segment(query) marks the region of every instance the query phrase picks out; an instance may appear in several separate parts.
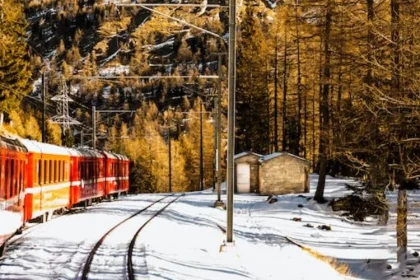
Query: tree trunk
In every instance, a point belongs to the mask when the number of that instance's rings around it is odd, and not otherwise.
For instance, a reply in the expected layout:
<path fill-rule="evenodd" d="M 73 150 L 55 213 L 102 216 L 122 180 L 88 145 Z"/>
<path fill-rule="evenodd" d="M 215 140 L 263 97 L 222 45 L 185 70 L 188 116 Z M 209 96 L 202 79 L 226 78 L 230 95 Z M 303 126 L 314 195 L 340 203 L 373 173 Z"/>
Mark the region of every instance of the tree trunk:
<path fill-rule="evenodd" d="M 278 134 L 278 128 L 279 130 L 278 121 L 278 36 L 276 33 L 275 42 L 275 55 L 274 64 L 275 62 L 274 69 L 274 152 L 278 152 L 279 151 Z"/>
<path fill-rule="evenodd" d="M 398 189 L 398 197 L 397 220 L 397 245 L 398 249 L 397 254 L 397 259 L 400 265 L 401 272 L 404 268 L 407 257 L 407 194 L 405 189 Z"/>
<path fill-rule="evenodd" d="M 326 11 L 324 41 L 324 53 L 323 51 L 325 62 L 324 60 L 323 75 L 323 87 L 320 106 L 321 123 L 320 124 L 320 165 L 319 178 L 315 195 L 314 199 L 319 202 L 324 202 L 324 194 L 326 171 L 326 167 L 328 159 L 329 133 L 329 96 L 331 72 L 331 59 L 330 40 L 332 17 L 332 0 L 329 0 L 327 4 Z"/>
<path fill-rule="evenodd" d="M 295 6 L 296 36 L 297 58 L 297 96 L 298 100 L 297 121 L 297 133 L 295 143 L 295 148 L 294 148 L 296 155 L 299 155 L 300 151 L 301 127 L 301 116 L 302 106 L 301 73 L 300 47 L 299 34 L 298 16 L 297 9 L 297 2 Z"/>
<path fill-rule="evenodd" d="M 287 150 L 287 35 L 286 33 L 287 31 L 285 26 L 285 41 L 284 50 L 283 79 L 283 101 L 282 116 L 283 124 L 282 128 L 283 132 L 282 139 L 282 150 L 285 151 Z"/>

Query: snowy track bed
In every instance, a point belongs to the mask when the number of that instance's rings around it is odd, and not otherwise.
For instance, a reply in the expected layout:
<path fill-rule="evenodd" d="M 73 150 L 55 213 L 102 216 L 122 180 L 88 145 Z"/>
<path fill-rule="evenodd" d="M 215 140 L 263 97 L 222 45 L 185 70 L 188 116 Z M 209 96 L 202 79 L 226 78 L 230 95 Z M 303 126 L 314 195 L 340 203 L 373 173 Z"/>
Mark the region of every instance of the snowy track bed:
<path fill-rule="evenodd" d="M 278 202 L 271 204 L 266 202 L 267 197 L 250 194 L 235 195 L 233 236 L 235 246 L 221 247 L 225 239 L 225 234 L 220 228 L 226 229 L 226 211 L 212 207 L 216 199 L 216 194 L 210 190 L 187 194 L 166 209 L 142 230 L 133 248 L 133 266 L 136 279 L 274 279 L 347 279 L 327 264 L 287 241 L 286 237 L 314 251 L 349 265 L 353 277 L 357 279 L 401 279 L 401 274 L 397 274 L 396 253 L 395 220 L 394 210 L 391 206 L 389 226 L 379 227 L 373 219 L 366 222 L 352 222 L 335 213 L 326 205 L 319 205 L 311 200 L 316 184 L 317 176 L 311 176 L 311 192 L 302 196 L 296 195 L 278 196 Z M 57 218 L 39 227 L 10 246 L 5 259 L 0 261 L 0 279 L 81 279 L 84 264 L 92 248 L 104 233 L 121 221 L 166 195 L 144 194 L 124 197 L 120 200 L 96 205 L 85 211 Z M 147 211 L 106 239 L 94 258 L 91 271 L 88 275 L 88 279 L 127 279 L 127 247 L 136 231 L 171 198 Z M 420 213 L 416 203 L 420 200 L 419 193 L 409 193 L 409 251 L 420 251 Z M 352 181 L 327 178 L 326 198 L 340 197 L 348 193 L 343 184 Z M 413 265 L 413 274 L 420 275 L 416 257 L 410 255 L 409 260 Z M 388 194 L 391 204 L 395 202 L 392 194 Z M 322 230 L 321 226 L 330 226 L 332 230 Z M 226 196 L 222 194 L 222 200 L 226 201 Z"/>
<path fill-rule="evenodd" d="M 183 195 L 179 195 L 172 199 L 172 195 L 169 195 L 153 202 L 119 223 L 104 234 L 93 247 L 84 265 L 81 278 L 82 280 L 93 279 L 122 279 L 126 277 L 129 279 L 135 279 L 134 265 L 132 256 L 138 235 L 143 228 L 154 218 L 164 211 L 170 205 Z"/>

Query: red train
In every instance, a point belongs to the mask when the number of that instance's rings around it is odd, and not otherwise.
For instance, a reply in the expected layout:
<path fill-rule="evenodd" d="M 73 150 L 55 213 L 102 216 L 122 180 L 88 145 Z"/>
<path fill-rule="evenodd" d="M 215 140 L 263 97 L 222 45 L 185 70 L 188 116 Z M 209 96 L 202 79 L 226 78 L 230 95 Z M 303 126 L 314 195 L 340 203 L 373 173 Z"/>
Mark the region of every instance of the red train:
<path fill-rule="evenodd" d="M 129 183 L 129 159 L 125 156 L 109 152 L 84 148 L 78 149 L 66 148 L 25 139 L 0 136 L 0 257 L 4 251 L 7 240 L 24 226 L 25 222 L 37 218 L 44 222 L 52 217 L 53 212 L 78 205 L 90 205 L 93 201 L 108 197 L 109 198 L 128 193 Z"/>

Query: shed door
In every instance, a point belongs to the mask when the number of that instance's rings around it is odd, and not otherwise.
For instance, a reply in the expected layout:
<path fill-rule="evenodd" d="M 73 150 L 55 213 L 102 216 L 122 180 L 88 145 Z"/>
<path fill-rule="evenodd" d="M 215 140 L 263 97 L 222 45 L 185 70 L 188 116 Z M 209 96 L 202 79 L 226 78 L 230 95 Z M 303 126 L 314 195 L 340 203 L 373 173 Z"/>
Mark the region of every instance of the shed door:
<path fill-rule="evenodd" d="M 250 165 L 245 163 L 241 163 L 237 164 L 237 189 L 238 193 L 249 193 L 250 191 Z"/>

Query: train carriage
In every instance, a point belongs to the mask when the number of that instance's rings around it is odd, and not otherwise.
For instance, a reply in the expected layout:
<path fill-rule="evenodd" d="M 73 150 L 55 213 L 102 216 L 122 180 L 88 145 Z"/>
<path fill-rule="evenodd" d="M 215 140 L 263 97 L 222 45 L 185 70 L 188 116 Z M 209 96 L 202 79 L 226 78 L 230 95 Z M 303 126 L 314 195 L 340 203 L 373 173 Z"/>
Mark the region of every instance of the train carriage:
<path fill-rule="evenodd" d="M 71 174 L 71 187 L 70 204 L 72 205 L 84 203 L 86 205 L 91 205 L 92 201 L 97 200 L 105 196 L 105 170 L 104 172 L 105 159 L 103 154 L 96 150 L 84 148 L 80 148 L 78 149 L 71 149 L 72 156 L 71 163 L 72 161 Z"/>
<path fill-rule="evenodd" d="M 11 138 L 0 136 L 0 216 L 0 257 L 4 250 L 7 239 L 11 237 L 15 232 L 21 228 L 24 223 L 24 207 L 25 181 L 26 149 L 19 141 Z"/>
<path fill-rule="evenodd" d="M 105 185 L 106 195 L 110 197 L 112 196 L 117 197 L 121 194 L 125 194 L 128 193 L 129 185 L 129 162 L 128 157 L 117 154 L 109 152 L 103 151 L 102 152 L 105 158 L 105 171 L 106 181 Z"/>
<path fill-rule="evenodd" d="M 27 176 L 27 181 L 25 201 L 25 217 L 27 221 L 41 216 L 43 222 L 52 217 L 53 211 L 69 207 L 70 185 L 70 163 L 71 155 L 69 149 L 49 144 L 41 143 L 30 140 L 22 139 L 21 142 L 28 149 L 27 160 L 28 160 L 26 172 Z"/>
<path fill-rule="evenodd" d="M 118 155 L 120 159 L 118 179 L 118 186 L 120 191 L 126 194 L 128 193 L 129 187 L 129 174 L 130 162 L 127 156 L 123 155 Z"/>

